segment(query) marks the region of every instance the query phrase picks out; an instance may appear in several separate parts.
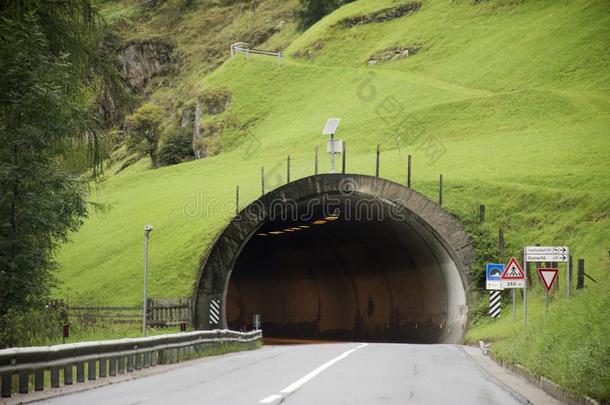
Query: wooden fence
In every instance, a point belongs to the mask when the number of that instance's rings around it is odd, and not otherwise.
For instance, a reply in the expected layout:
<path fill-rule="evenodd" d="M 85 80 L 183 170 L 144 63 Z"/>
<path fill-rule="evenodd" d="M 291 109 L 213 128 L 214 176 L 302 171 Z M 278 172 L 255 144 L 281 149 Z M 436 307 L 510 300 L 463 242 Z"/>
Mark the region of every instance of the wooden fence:
<path fill-rule="evenodd" d="M 65 312 L 69 320 L 83 325 L 110 324 L 142 324 L 142 306 L 69 306 L 65 305 L 63 300 L 55 300 L 49 304 Z M 147 310 L 147 324 L 154 327 L 168 327 L 182 324 L 191 325 L 192 321 L 192 302 L 191 298 L 180 298 L 176 299 L 162 298 L 148 299 Z"/>

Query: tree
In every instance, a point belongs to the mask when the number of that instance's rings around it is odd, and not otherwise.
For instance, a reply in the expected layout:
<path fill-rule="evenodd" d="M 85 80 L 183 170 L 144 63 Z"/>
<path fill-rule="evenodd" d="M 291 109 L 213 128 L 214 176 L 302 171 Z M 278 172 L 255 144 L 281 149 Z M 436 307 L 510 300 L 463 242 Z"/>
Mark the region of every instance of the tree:
<path fill-rule="evenodd" d="M 139 151 L 146 154 L 150 157 L 153 169 L 158 167 L 157 151 L 161 134 L 161 117 L 163 113 L 162 108 L 150 103 L 146 103 L 127 118 L 127 128 L 129 136 L 129 145 L 131 149 Z"/>
<path fill-rule="evenodd" d="M 52 255 L 60 243 L 66 240 L 69 232 L 77 228 L 86 214 L 83 183 L 64 169 L 58 157 L 63 141 L 79 132 L 87 123 L 86 110 L 80 105 L 82 93 L 68 90 L 73 87 L 72 67 L 65 56 L 55 56 L 50 52 L 49 43 L 37 23 L 37 18 L 31 14 L 21 22 L 4 20 L 0 26 L 0 126 L 0 330 L 3 325 L 2 318 L 10 308 L 25 309 L 43 303 L 53 282 L 52 271 L 56 266 Z"/>
<path fill-rule="evenodd" d="M 46 303 L 50 289 L 54 285 L 55 251 L 82 222 L 86 214 L 87 177 L 83 176 L 83 168 L 73 164 L 73 156 L 86 157 L 86 166 L 95 179 L 105 156 L 100 151 L 100 133 L 94 100 L 101 93 L 121 94 L 122 89 L 116 68 L 107 62 L 100 46 L 103 36 L 103 25 L 87 0 L 48 1 L 44 0 L 3 0 L 0 10 L 0 347 L 8 342 L 2 342 L 8 314 L 26 313 L 31 309 Z"/>

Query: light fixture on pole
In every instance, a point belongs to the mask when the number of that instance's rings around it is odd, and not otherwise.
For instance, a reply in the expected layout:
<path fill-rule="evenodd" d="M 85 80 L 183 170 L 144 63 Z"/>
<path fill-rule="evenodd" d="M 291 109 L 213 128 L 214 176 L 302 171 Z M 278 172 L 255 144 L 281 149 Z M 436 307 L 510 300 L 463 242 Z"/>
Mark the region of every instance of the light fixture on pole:
<path fill-rule="evenodd" d="M 147 284 L 148 262 L 148 245 L 150 234 L 153 230 L 153 226 L 146 224 L 144 230 L 144 292 L 143 315 L 143 336 L 147 336 Z"/>
<path fill-rule="evenodd" d="M 343 145 L 341 140 L 335 140 L 334 136 L 341 120 L 340 118 L 329 118 L 324 129 L 322 133 L 324 135 L 330 135 L 330 139 L 327 143 L 327 151 L 331 156 L 330 173 L 335 173 L 335 154 L 342 154 Z"/>

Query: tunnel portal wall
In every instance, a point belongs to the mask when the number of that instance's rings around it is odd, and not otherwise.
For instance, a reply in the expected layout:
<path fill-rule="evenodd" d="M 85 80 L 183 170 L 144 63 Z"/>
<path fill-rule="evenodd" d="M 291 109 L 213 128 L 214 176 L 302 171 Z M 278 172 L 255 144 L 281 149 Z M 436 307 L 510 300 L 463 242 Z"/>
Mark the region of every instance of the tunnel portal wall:
<path fill-rule="evenodd" d="M 439 205 L 421 194 L 397 183 L 375 177 L 360 175 L 324 174 L 308 177 L 288 184 L 266 194 L 242 210 L 220 234 L 203 257 L 195 292 L 194 322 L 197 329 L 227 328 L 227 297 L 232 273 L 244 248 L 258 231 L 277 216 L 278 210 L 289 210 L 292 203 L 297 204 L 324 196 L 355 199 L 372 199 L 382 204 L 393 212 L 404 215 L 414 232 L 422 235 L 435 257 L 442 271 L 444 310 L 443 319 L 431 320 L 426 327 L 439 328 L 434 333 L 428 332 L 435 342 L 457 342 L 461 339 L 467 320 L 468 305 L 472 298 L 469 292 L 471 267 L 474 261 L 474 250 L 471 241 L 458 221 Z M 219 324 L 211 323 L 210 307 L 212 300 L 219 305 Z M 421 321 L 415 320 L 412 324 L 417 328 Z M 359 324 L 357 312 L 355 324 Z M 353 322 L 347 319 L 346 324 Z M 350 339 L 354 336 L 343 336 Z"/>

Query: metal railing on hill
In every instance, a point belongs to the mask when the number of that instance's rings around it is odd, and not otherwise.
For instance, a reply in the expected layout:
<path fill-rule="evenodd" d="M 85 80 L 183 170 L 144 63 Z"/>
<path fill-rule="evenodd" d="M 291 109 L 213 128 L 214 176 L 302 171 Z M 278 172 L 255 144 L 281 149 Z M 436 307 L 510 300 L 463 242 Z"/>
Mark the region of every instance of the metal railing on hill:
<path fill-rule="evenodd" d="M 232 57 L 238 53 L 244 53 L 249 61 L 251 54 L 257 54 L 269 56 L 276 56 L 280 61 L 283 57 L 283 52 L 279 51 L 277 52 L 273 52 L 261 50 L 250 48 L 248 43 L 242 42 L 238 42 L 230 45 L 231 56 Z"/>
<path fill-rule="evenodd" d="M 26 395 L 30 389 L 30 377 L 33 376 L 33 388 L 37 391 L 43 391 L 45 387 L 45 374 L 49 373 L 50 387 L 60 388 L 60 376 L 63 375 L 63 385 L 73 385 L 73 369 L 76 368 L 76 382 L 81 383 L 87 380 L 110 377 L 162 364 L 168 364 L 196 357 L 201 354 L 206 347 L 221 345 L 227 343 L 236 343 L 248 348 L 254 346 L 262 337 L 262 331 L 242 332 L 226 330 L 217 330 L 213 331 L 198 331 L 140 338 L 132 338 L 116 340 L 85 342 L 50 346 L 15 348 L 0 350 L 0 391 L 2 397 L 11 397 L 13 376 L 18 376 L 18 392 Z"/>

